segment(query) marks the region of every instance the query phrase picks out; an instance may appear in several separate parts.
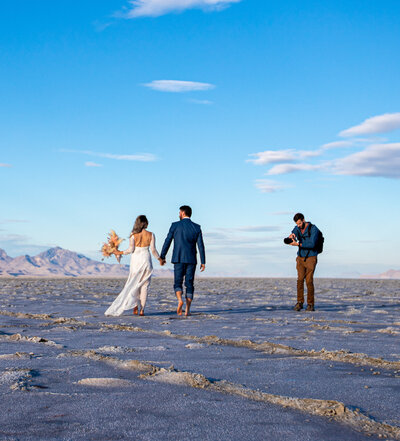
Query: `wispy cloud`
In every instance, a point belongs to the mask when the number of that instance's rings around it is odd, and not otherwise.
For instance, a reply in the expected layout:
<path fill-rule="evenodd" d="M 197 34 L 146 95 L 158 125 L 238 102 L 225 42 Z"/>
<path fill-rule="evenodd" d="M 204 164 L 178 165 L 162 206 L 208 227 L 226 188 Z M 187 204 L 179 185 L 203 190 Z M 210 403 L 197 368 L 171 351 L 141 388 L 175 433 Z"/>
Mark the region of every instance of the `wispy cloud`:
<path fill-rule="evenodd" d="M 154 90 L 165 92 L 180 93 L 196 91 L 202 91 L 209 90 L 215 88 L 215 85 L 208 83 L 190 81 L 170 80 L 156 80 L 149 83 L 142 84 L 146 87 L 150 88 Z"/>
<path fill-rule="evenodd" d="M 102 167 L 102 164 L 94 163 L 96 162 L 87 161 L 86 163 L 85 161 L 85 166 L 88 167 Z"/>
<path fill-rule="evenodd" d="M 385 138 L 369 137 L 357 137 L 347 140 L 339 140 L 324 144 L 314 150 L 298 150 L 294 149 L 268 150 L 250 155 L 253 159 L 246 160 L 256 165 L 265 165 L 270 166 L 265 176 L 281 175 L 304 171 L 309 172 L 319 171 L 334 175 L 349 175 L 358 176 L 381 177 L 400 179 L 400 143 L 389 143 Z M 343 131 L 338 134 L 344 136 L 368 135 L 390 131 L 400 127 L 400 113 L 394 113 L 377 116 L 368 119 L 359 125 Z M 264 179 L 260 179 L 256 181 L 256 187 L 263 192 L 270 193 L 283 189 L 283 185 Z M 335 159 L 323 159 L 330 150 L 337 150 Z M 343 151 L 350 148 L 354 150 L 360 150 L 351 154 L 343 155 Z M 319 158 L 319 161 L 312 161 L 312 158 Z"/>
<path fill-rule="evenodd" d="M 12 167 L 10 164 L 4 163 L 0 163 L 0 167 L 5 167 L 9 168 Z"/>
<path fill-rule="evenodd" d="M 324 150 L 336 149 L 352 147 L 354 145 L 355 141 L 346 141 L 340 140 L 342 141 L 336 141 L 328 143 L 325 144 L 321 146 L 321 149 Z"/>
<path fill-rule="evenodd" d="M 348 137 L 389 132 L 400 128 L 400 112 L 398 113 L 389 113 L 372 117 L 367 119 L 360 124 L 340 132 L 339 135 L 343 137 Z"/>
<path fill-rule="evenodd" d="M 109 159 L 129 161 L 152 162 L 158 160 L 157 156 L 153 154 L 149 153 L 128 154 L 121 154 L 105 153 L 97 152 L 86 150 L 78 150 L 60 149 L 61 152 L 71 153 L 75 153 L 98 157 Z"/>
<path fill-rule="evenodd" d="M 119 17 L 127 18 L 128 19 L 148 16 L 155 17 L 167 14 L 173 12 L 181 12 L 188 9 L 194 9 L 194 8 L 206 10 L 220 10 L 234 3 L 238 3 L 242 0 L 129 0 L 129 6 L 122 12 L 114 14 Z"/>
<path fill-rule="evenodd" d="M 47 249 L 53 245 L 44 246 L 31 243 L 31 238 L 25 235 L 17 234 L 0 234 L 0 248 L 6 250 L 7 254 L 11 256 L 23 255 L 26 254 L 33 255 L 37 253 L 41 252 Z"/>
<path fill-rule="evenodd" d="M 98 32 L 102 32 L 113 24 L 113 23 L 109 21 L 107 22 L 101 22 L 96 20 L 96 21 L 93 22 L 94 29 Z"/>
<path fill-rule="evenodd" d="M 276 240 L 278 236 L 270 233 L 278 232 L 282 228 L 275 226 L 243 226 L 245 227 L 229 228 L 216 228 L 205 233 L 204 235 L 208 245 L 214 248 L 217 247 L 228 247 L 228 249 L 234 248 L 249 247 L 249 246 L 254 247 L 270 245 L 272 241 Z M 255 233 L 265 233 L 263 234 L 253 234 Z M 245 233 L 251 233 L 248 235 Z"/>
<path fill-rule="evenodd" d="M 255 181 L 255 187 L 261 191 L 263 193 L 273 193 L 284 189 L 285 187 L 283 186 L 279 183 L 278 182 L 266 179 L 259 179 Z"/>
<path fill-rule="evenodd" d="M 362 151 L 353 154 L 335 161 L 333 168 L 335 174 L 362 176 L 368 176 L 392 178 L 400 179 L 400 143 L 388 143 L 386 144 L 374 144 L 369 146 Z"/>
<path fill-rule="evenodd" d="M 274 166 L 268 171 L 267 175 L 278 175 L 291 173 L 305 171 L 314 171 L 319 170 L 324 167 L 322 166 L 324 165 L 315 165 L 303 163 L 298 163 L 300 164 L 278 164 Z"/>
<path fill-rule="evenodd" d="M 213 103 L 212 101 L 208 100 L 203 100 L 192 99 L 188 100 L 188 101 L 195 104 L 204 105 L 212 105 Z"/>
<path fill-rule="evenodd" d="M 256 158 L 254 159 L 248 159 L 247 162 L 250 162 L 256 165 L 263 165 L 275 163 L 292 162 L 296 161 L 295 150 L 291 149 L 285 150 L 268 150 L 248 155 Z"/>
<path fill-rule="evenodd" d="M 280 164 L 297 163 L 309 158 L 313 158 L 321 156 L 329 150 L 342 149 L 356 146 L 356 145 L 370 141 L 365 139 L 354 139 L 343 141 L 345 140 L 336 141 L 324 144 L 317 149 L 311 150 L 281 149 L 283 150 L 268 150 L 248 155 L 256 159 L 249 159 L 246 161 L 257 165 Z M 303 170 L 317 168 L 316 166 L 306 165 L 303 168 L 296 165 L 291 167 L 287 166 L 288 173 Z M 268 174 L 280 174 L 281 167 L 273 167 L 273 172 Z"/>

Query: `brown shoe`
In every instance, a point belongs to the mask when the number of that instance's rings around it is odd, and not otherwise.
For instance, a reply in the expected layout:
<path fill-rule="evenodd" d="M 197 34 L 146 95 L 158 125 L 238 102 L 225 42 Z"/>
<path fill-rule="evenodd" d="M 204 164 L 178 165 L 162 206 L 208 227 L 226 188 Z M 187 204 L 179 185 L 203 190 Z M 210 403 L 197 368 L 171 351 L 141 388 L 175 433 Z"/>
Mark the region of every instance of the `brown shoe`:
<path fill-rule="evenodd" d="M 296 303 L 296 304 L 293 309 L 296 311 L 301 311 L 299 310 L 303 309 L 303 303 L 300 302 Z"/>
<path fill-rule="evenodd" d="M 306 310 L 307 311 L 315 311 L 314 305 L 310 304 L 308 304 Z"/>

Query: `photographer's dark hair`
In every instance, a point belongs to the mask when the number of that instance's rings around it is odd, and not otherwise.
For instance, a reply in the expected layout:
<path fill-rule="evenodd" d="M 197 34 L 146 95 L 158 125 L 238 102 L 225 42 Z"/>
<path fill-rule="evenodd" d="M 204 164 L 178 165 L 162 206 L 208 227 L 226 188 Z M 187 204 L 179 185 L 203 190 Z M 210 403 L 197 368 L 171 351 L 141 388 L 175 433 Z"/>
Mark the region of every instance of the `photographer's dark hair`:
<path fill-rule="evenodd" d="M 304 218 L 304 215 L 301 213 L 296 213 L 293 219 L 295 223 L 296 222 L 299 220 L 302 220 L 303 222 Z"/>
<path fill-rule="evenodd" d="M 148 226 L 148 220 L 146 216 L 144 215 L 139 215 L 136 219 L 132 230 L 131 235 L 136 234 L 142 232 L 142 230 L 147 228 Z"/>
<path fill-rule="evenodd" d="M 184 205 L 180 207 L 180 210 L 184 213 L 185 213 L 186 216 L 190 218 L 192 215 L 192 210 L 190 206 Z"/>

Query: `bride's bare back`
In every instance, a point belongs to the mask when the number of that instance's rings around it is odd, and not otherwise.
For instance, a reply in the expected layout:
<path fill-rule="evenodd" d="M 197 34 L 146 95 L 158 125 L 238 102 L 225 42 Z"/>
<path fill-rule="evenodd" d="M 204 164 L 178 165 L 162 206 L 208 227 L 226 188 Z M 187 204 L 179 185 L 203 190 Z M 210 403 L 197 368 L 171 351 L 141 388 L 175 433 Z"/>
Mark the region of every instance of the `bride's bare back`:
<path fill-rule="evenodd" d="M 143 230 L 139 233 L 137 233 L 133 234 L 134 238 L 134 242 L 136 247 L 149 247 L 151 244 L 153 236 L 153 233 L 150 232 L 146 230 Z"/>

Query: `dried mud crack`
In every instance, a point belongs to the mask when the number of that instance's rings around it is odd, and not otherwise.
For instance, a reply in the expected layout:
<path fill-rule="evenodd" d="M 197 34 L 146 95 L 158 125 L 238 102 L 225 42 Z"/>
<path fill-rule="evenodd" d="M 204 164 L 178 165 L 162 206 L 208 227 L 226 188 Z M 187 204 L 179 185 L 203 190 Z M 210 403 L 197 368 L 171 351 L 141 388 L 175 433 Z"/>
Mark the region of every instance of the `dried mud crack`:
<path fill-rule="evenodd" d="M 212 335 L 201 337 L 189 335 L 175 334 L 169 331 L 161 331 L 149 330 L 133 326 L 123 325 L 119 325 L 103 324 L 103 328 L 124 331 L 150 333 L 156 335 L 165 336 L 177 339 L 199 343 L 245 348 L 269 354 L 293 355 L 298 357 L 331 361 L 378 368 L 382 368 L 390 370 L 396 370 L 400 369 L 400 361 L 390 361 L 379 358 L 371 357 L 366 354 L 360 353 L 354 353 L 344 350 L 330 351 L 323 349 L 319 351 L 298 349 L 288 346 L 276 343 L 266 341 L 262 342 L 254 342 L 251 340 L 239 340 L 227 339 Z"/>
<path fill-rule="evenodd" d="M 236 347 L 245 348 L 269 354 L 276 354 L 289 355 L 306 358 L 338 362 L 361 366 L 366 366 L 390 370 L 400 370 L 400 361 L 391 361 L 380 358 L 372 357 L 362 353 L 355 353 L 345 350 L 331 351 L 323 349 L 319 351 L 300 349 L 285 345 L 266 341 L 262 342 L 255 342 L 251 340 L 238 340 L 222 338 L 212 335 L 200 337 L 191 335 L 176 334 L 169 331 L 158 331 L 150 329 L 146 329 L 135 326 L 103 323 L 100 323 L 101 329 L 113 330 L 131 332 L 148 333 L 154 335 L 159 335 L 186 341 L 192 341 L 198 343 Z M 19 313 L 2 310 L 0 310 L 0 315 L 48 321 L 40 325 L 44 327 L 55 325 L 64 325 L 69 324 L 75 327 L 86 328 L 86 327 L 95 328 L 95 324 L 77 320 L 76 318 L 64 317 L 55 318 L 48 314 L 37 314 Z M 37 343 L 39 342 L 56 345 L 56 343 L 43 339 L 40 341 L 32 341 L 39 338 L 34 336 L 31 341 Z M 24 340 L 25 336 L 20 338 Z M 14 334 L 18 336 L 21 334 Z"/>
<path fill-rule="evenodd" d="M 266 393 L 259 390 L 252 389 L 224 380 L 212 380 L 198 373 L 177 370 L 173 368 L 161 368 L 150 363 L 142 362 L 138 360 L 121 360 L 117 358 L 100 354 L 93 350 L 85 351 L 70 351 L 59 355 L 58 357 L 83 357 L 98 362 L 106 363 L 118 369 L 126 369 L 141 372 L 138 378 L 201 389 L 205 389 L 220 393 L 234 395 L 254 401 L 268 403 L 321 417 L 325 417 L 347 425 L 358 431 L 369 435 L 373 434 L 388 438 L 400 440 L 400 427 L 376 421 L 358 410 L 353 410 L 337 400 L 326 400 L 290 397 Z"/>

